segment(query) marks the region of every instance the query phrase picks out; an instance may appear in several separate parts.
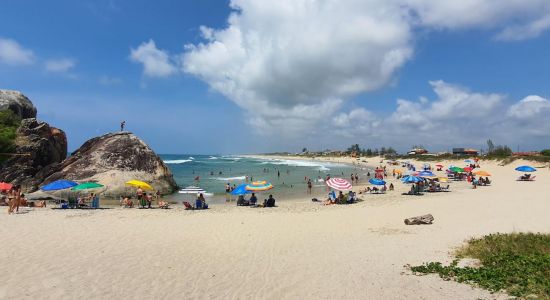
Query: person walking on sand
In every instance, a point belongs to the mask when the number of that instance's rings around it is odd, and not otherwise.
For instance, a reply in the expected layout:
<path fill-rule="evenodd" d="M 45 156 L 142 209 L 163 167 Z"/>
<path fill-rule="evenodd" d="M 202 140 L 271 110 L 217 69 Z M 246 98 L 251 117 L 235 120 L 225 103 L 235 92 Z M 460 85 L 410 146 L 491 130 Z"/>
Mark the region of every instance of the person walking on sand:
<path fill-rule="evenodd" d="M 308 194 L 312 194 L 312 182 L 310 178 L 307 183 L 308 193 Z"/>
<path fill-rule="evenodd" d="M 125 120 L 123 120 L 120 124 L 120 131 L 124 131 L 125 124 L 126 124 Z"/>

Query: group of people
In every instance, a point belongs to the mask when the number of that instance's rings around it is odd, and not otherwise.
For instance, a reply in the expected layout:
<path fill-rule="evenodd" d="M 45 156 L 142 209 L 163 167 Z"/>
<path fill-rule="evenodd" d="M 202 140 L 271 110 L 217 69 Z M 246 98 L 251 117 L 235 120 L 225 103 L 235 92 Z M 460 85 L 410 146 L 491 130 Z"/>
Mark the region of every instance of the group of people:
<path fill-rule="evenodd" d="M 372 193 L 384 193 L 389 190 L 389 191 L 393 191 L 394 190 L 394 186 L 391 182 L 389 186 L 388 187 L 385 183 L 382 187 L 379 188 L 375 186 L 371 187 L 373 188 L 367 186 L 367 187 L 359 191 L 359 194 Z"/>
<path fill-rule="evenodd" d="M 237 206 L 243 206 L 264 207 L 275 207 L 275 198 L 270 194 L 268 198 L 264 200 L 263 204 L 258 206 L 257 202 L 258 200 L 255 194 L 256 193 L 252 193 L 249 199 L 246 199 L 244 195 L 239 195 L 237 201 Z"/>
<path fill-rule="evenodd" d="M 322 200 L 323 205 L 342 204 L 352 204 L 356 202 L 357 202 L 356 192 L 350 191 L 346 195 L 341 191 L 340 190 L 337 196 L 334 190 L 331 190 L 328 194 L 328 198 L 323 201 Z M 315 202 L 322 202 L 317 199 L 313 197 L 312 201 Z"/>
<path fill-rule="evenodd" d="M 136 191 L 136 197 L 139 205 L 143 208 L 152 208 L 152 201 L 156 200 L 160 208 L 168 208 L 168 202 L 161 200 L 161 193 L 158 189 L 155 194 L 150 193 L 146 193 L 140 186 Z M 126 197 L 120 196 L 120 206 L 127 208 L 134 208 L 134 202 L 131 197 Z M 94 194 L 92 193 L 90 197 Z"/>

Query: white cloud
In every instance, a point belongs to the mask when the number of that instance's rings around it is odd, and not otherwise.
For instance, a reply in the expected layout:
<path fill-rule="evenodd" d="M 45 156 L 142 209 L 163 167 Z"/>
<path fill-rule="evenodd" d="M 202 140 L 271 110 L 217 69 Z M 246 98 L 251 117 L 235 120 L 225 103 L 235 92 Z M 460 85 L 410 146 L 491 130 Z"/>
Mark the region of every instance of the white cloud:
<path fill-rule="evenodd" d="M 539 116 L 543 116 L 547 117 L 550 112 L 550 101 L 546 99 L 536 95 L 531 95 L 526 97 L 517 103 L 511 106 L 507 112 L 508 116 L 519 119 L 527 119 Z"/>
<path fill-rule="evenodd" d="M 28 65 L 34 63 L 35 57 L 32 50 L 26 49 L 20 45 L 17 41 L 10 39 L 0 38 L 0 63 L 11 65 Z"/>
<path fill-rule="evenodd" d="M 71 58 L 60 58 L 58 59 L 50 59 L 46 60 L 44 64 L 46 71 L 50 72 L 59 73 L 64 73 L 69 71 L 76 66 L 77 61 L 75 59 Z"/>
<path fill-rule="evenodd" d="M 550 29 L 550 14 L 527 24 L 521 25 L 512 26 L 508 27 L 496 36 L 496 39 L 506 41 L 517 41 L 529 39 L 537 37 L 545 31 Z"/>
<path fill-rule="evenodd" d="M 196 76 L 209 84 L 211 88 L 221 93 L 255 117 L 253 124 L 264 129 L 270 124 L 277 124 L 277 131 L 286 136 L 298 127 L 314 128 L 326 115 L 337 115 L 342 103 L 352 96 L 378 89 L 392 82 L 396 73 L 413 55 L 416 28 L 456 30 L 480 28 L 497 32 L 507 32 L 518 26 L 531 26 L 550 14 L 550 3 L 546 0 L 454 0 L 442 1 L 420 0 L 367 0 L 335 1 L 280 0 L 274 1 L 233 0 L 230 4 L 234 11 L 228 19 L 228 27 L 221 29 L 199 27 L 204 43 L 187 45 L 181 61 L 183 71 Z M 455 86 L 434 82 L 434 88 L 444 101 L 429 108 L 437 115 L 481 115 L 502 98 L 498 95 L 491 95 L 486 99 Z M 299 122 L 289 122 L 295 117 L 294 112 L 305 107 L 314 115 Z M 401 111 L 415 109 L 420 103 L 400 102 Z M 545 31 L 545 26 L 537 25 L 531 38 Z M 403 118 L 414 121 L 417 116 L 402 114 Z"/>
<path fill-rule="evenodd" d="M 157 48 L 155 43 L 152 39 L 147 42 L 142 43 L 137 49 L 131 49 L 130 59 L 135 62 L 143 64 L 144 69 L 143 71 L 146 76 L 155 77 L 166 77 L 177 73 L 177 68 L 175 65 L 168 52 L 161 50 Z"/>

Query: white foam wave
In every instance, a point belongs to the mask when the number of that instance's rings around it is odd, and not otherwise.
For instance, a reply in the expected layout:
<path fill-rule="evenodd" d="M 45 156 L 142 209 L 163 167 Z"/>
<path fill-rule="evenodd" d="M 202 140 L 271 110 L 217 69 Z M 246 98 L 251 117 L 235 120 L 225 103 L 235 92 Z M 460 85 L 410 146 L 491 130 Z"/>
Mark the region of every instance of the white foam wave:
<path fill-rule="evenodd" d="M 169 164 L 182 164 L 184 163 L 194 161 L 191 159 L 183 159 L 179 160 L 164 160 L 164 163 Z"/>
<path fill-rule="evenodd" d="M 274 159 L 270 159 L 261 163 L 262 164 L 266 164 L 283 165 L 301 167 L 311 167 L 321 171 L 329 171 L 331 167 L 341 166 L 339 167 L 346 166 L 332 163 L 324 163 L 311 161 L 301 160 L 294 160 Z"/>
<path fill-rule="evenodd" d="M 226 181 L 239 180 L 245 180 L 245 176 L 238 176 L 236 177 L 215 177 L 211 179 L 222 181 Z"/>
<path fill-rule="evenodd" d="M 214 160 L 218 159 L 218 157 L 211 156 L 207 159 Z"/>
<path fill-rule="evenodd" d="M 195 158 L 190 156 L 189 158 L 190 160 L 194 160 Z"/>

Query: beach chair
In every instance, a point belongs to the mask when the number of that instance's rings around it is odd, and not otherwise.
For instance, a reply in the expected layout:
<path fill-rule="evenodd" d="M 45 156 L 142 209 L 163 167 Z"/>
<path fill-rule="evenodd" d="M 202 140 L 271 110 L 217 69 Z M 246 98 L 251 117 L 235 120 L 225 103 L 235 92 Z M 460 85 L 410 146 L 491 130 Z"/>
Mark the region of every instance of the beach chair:
<path fill-rule="evenodd" d="M 450 187 L 450 185 L 445 186 L 447 187 L 441 187 L 441 189 L 440 187 L 441 191 L 446 192 L 448 192 Z"/>
<path fill-rule="evenodd" d="M 183 203 L 184 207 L 185 205 L 185 210 L 195 210 L 195 209 L 189 202 L 185 201 Z"/>

